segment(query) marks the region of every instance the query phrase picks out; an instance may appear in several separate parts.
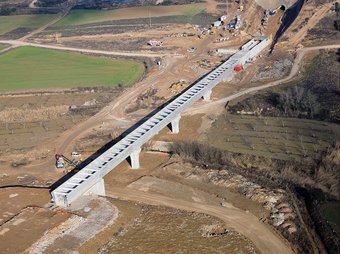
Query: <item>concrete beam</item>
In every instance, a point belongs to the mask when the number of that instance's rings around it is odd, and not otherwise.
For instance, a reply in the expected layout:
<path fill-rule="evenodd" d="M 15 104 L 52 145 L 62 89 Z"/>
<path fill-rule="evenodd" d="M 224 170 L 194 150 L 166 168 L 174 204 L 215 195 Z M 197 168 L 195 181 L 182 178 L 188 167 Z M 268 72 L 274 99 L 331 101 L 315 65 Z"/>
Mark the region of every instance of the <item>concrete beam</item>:
<path fill-rule="evenodd" d="M 141 150 L 141 148 L 139 148 L 135 150 L 130 154 L 129 159 L 130 157 L 130 164 L 132 169 L 139 169 L 140 167 L 140 163 L 139 158 Z"/>
<path fill-rule="evenodd" d="M 179 125 L 181 116 L 179 113 L 170 123 L 170 125 L 172 133 L 176 134 L 179 133 Z"/>
<path fill-rule="evenodd" d="M 210 101 L 211 96 L 212 92 L 212 90 L 209 90 L 205 92 L 202 97 L 204 101 Z"/>
<path fill-rule="evenodd" d="M 86 195 L 92 195 L 105 196 L 106 194 L 104 182 L 104 180 L 102 177 L 98 182 L 89 189 L 85 194 Z"/>

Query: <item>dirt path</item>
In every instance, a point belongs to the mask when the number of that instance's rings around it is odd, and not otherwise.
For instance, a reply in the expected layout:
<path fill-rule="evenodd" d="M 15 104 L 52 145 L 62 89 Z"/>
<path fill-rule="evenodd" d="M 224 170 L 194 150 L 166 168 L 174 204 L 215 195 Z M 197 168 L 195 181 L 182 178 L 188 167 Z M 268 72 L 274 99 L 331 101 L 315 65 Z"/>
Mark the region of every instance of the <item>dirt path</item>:
<path fill-rule="evenodd" d="M 73 7 L 70 7 L 68 8 L 57 16 L 56 18 L 39 28 L 33 31 L 19 39 L 17 40 L 20 41 L 24 41 L 29 38 L 37 34 L 42 32 L 43 31 L 48 27 L 56 23 L 68 14 L 69 10 Z"/>
<path fill-rule="evenodd" d="M 19 42 L 17 43 L 8 43 L 10 46 L 1 50 L 0 49 L 0 54 L 4 53 L 8 51 L 23 45 L 20 45 L 20 42 L 24 42 L 27 39 L 43 31 L 48 27 L 56 23 L 60 20 L 66 16 L 76 3 L 76 0 L 69 0 L 68 3 L 68 5 L 57 17 L 41 27 L 40 27 L 15 41 Z M 29 8 L 39 8 L 34 5 L 37 0 L 33 0 L 29 5 Z"/>
<path fill-rule="evenodd" d="M 178 54 L 166 53 L 161 53 L 139 52 L 128 52 L 112 51 L 94 50 L 79 48 L 67 47 L 54 45 L 40 44 L 21 41 L 24 39 L 26 39 L 29 37 L 24 37 L 19 40 L 0 40 L 0 43 L 9 44 L 15 46 L 30 46 L 42 48 L 52 49 L 66 51 L 88 53 L 106 55 L 119 56 L 140 57 L 149 57 L 153 58 L 155 57 L 174 56 L 178 56 Z"/>
<path fill-rule="evenodd" d="M 286 77 L 260 86 L 254 87 L 241 91 L 235 93 L 224 98 L 205 104 L 195 105 L 183 114 L 186 115 L 192 115 L 200 113 L 207 112 L 208 110 L 212 110 L 216 111 L 216 106 L 225 105 L 229 101 L 233 100 L 247 94 L 268 88 L 286 83 L 292 80 L 298 73 L 300 69 L 302 60 L 307 53 L 311 51 L 319 50 L 324 49 L 335 49 L 340 48 L 340 44 L 333 45 L 329 45 L 304 48 L 297 51 L 297 55 L 289 75 Z"/>
<path fill-rule="evenodd" d="M 251 240 L 254 244 L 263 254 L 280 253 L 285 254 L 294 253 L 281 237 L 273 231 L 266 225 L 258 220 L 258 218 L 251 214 L 236 208 L 229 204 L 225 204 L 225 207 L 220 206 L 208 205 L 200 203 L 192 202 L 171 198 L 156 194 L 153 194 L 146 192 L 137 191 L 130 188 L 128 189 L 114 188 L 110 187 L 110 190 L 108 190 L 106 195 L 132 201 L 145 203 L 152 205 L 160 205 L 183 210 L 204 213 L 222 219 L 230 227 Z"/>
<path fill-rule="evenodd" d="M 315 12 L 313 16 L 309 19 L 307 25 L 303 26 L 295 35 L 291 37 L 289 41 L 289 45 L 297 46 L 304 38 L 307 34 L 308 30 L 312 28 L 324 17 L 327 12 L 329 12 L 333 3 L 327 3 L 329 4 L 324 4 L 320 9 Z"/>

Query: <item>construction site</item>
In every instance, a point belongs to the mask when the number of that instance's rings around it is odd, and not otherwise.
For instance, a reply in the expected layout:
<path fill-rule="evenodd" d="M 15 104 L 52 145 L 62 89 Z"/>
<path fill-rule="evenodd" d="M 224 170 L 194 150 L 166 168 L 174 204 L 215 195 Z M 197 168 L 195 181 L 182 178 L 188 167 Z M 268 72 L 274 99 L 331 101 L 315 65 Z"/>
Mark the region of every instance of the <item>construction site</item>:
<path fill-rule="evenodd" d="M 338 216 L 340 195 L 339 182 L 339 140 L 340 136 L 338 52 L 340 45 L 336 22 L 338 18 L 337 3 L 330 1 L 277 0 L 135 1 L 42 1 L 4 1 L 0 7 L 7 14 L 0 19 L 7 26 L 0 29 L 0 75 L 4 75 L 4 86 L 0 88 L 0 197 L 0 231 L 1 253 L 176 253 L 336 253 L 340 250 Z M 41 18 L 40 22 L 27 24 L 29 16 Z M 12 76 L 12 60 L 18 71 Z M 55 59 L 49 67 L 48 55 Z M 31 58 L 33 67 L 25 67 Z"/>

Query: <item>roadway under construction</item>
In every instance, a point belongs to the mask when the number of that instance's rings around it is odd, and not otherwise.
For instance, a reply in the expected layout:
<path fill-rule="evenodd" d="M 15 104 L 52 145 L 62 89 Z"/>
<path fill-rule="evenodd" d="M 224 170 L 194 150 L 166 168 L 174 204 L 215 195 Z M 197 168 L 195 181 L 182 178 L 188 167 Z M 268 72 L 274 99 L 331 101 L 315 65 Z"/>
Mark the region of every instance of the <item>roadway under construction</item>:
<path fill-rule="evenodd" d="M 213 88 L 222 81 L 231 81 L 235 75 L 234 66 L 243 66 L 252 61 L 263 50 L 270 44 L 269 38 L 265 37 L 252 39 L 241 47 L 237 52 L 215 69 L 198 81 L 193 84 L 179 95 L 170 101 L 161 109 L 155 113 L 145 121 L 99 156 L 51 192 L 52 198 L 56 205 L 63 207 L 67 207 L 73 203 L 76 199 L 85 194 L 105 195 L 104 181 L 103 177 L 116 167 L 116 166 L 129 157 L 131 162 L 131 166 L 134 170 L 139 168 L 139 156 L 142 146 L 165 127 L 169 125 L 173 133 L 178 133 L 181 113 L 201 98 L 209 100 Z"/>

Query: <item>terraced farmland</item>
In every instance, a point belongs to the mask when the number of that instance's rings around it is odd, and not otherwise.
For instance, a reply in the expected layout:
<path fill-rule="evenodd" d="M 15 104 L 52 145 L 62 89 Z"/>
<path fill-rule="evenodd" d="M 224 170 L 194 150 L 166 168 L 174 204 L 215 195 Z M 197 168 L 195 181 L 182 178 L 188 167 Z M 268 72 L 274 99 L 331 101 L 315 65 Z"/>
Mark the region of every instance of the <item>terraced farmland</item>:
<path fill-rule="evenodd" d="M 149 18 L 149 12 L 151 17 L 175 16 L 178 15 L 188 16 L 190 17 L 195 15 L 199 13 L 204 10 L 204 4 L 190 4 L 188 5 L 161 6 L 141 7 L 135 7 L 113 10 L 74 10 L 68 15 L 56 24 L 56 26 L 71 26 L 102 22 L 114 20 L 130 19 L 145 18 Z"/>
<path fill-rule="evenodd" d="M 305 156 L 312 156 L 326 149 L 330 145 L 340 138 L 340 126 L 335 124 L 311 120 L 291 118 L 263 117 L 226 114 L 219 117 L 214 123 L 208 134 L 209 142 L 219 148 L 232 152 L 249 154 L 287 160 L 299 160 Z"/>
<path fill-rule="evenodd" d="M 42 14 L 40 15 L 26 15 L 4 16 L 0 16 L 0 35 L 11 31 L 12 30 L 19 28 L 30 28 L 32 29 L 40 27 L 47 23 L 56 17 L 56 15 L 50 14 Z"/>

